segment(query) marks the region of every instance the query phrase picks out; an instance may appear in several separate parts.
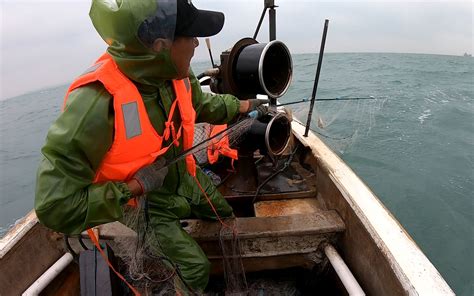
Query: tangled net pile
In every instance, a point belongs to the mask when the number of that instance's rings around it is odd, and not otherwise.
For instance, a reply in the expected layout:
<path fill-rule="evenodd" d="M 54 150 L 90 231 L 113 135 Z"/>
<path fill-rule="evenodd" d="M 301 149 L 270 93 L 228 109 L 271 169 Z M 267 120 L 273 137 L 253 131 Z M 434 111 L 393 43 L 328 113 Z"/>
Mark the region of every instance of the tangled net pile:
<path fill-rule="evenodd" d="M 128 236 L 118 237 L 114 240 L 115 246 L 114 251 L 121 259 L 121 269 L 125 277 L 130 284 L 139 290 L 142 295 L 177 295 L 176 291 L 186 291 L 187 287 L 180 279 L 177 271 L 170 262 L 163 254 L 157 243 L 158 241 L 155 236 L 153 231 L 148 230 L 144 208 L 145 204 L 144 199 L 140 199 L 138 208 L 127 208 L 124 217 L 124 224 L 136 231 L 137 236 L 132 237 Z"/>
<path fill-rule="evenodd" d="M 125 236 L 115 238 L 114 242 L 115 244 L 114 249 L 116 254 L 121 260 L 121 266 L 120 270 L 129 283 L 138 290 L 143 295 L 185 295 L 189 294 L 193 295 L 192 289 L 186 285 L 179 275 L 178 269 L 174 267 L 172 262 L 162 253 L 161 248 L 157 245 L 158 241 L 153 232 L 147 226 L 144 210 L 144 201 L 140 200 L 138 208 L 128 208 L 124 216 L 124 223 L 137 232 L 137 236 Z M 248 295 L 248 291 L 244 268 L 241 260 L 240 245 L 237 234 L 237 230 L 234 224 L 235 219 L 226 219 L 222 226 L 219 236 L 219 242 L 222 252 L 224 271 L 225 289 L 225 295 L 230 295 L 234 296 L 243 295 Z"/>

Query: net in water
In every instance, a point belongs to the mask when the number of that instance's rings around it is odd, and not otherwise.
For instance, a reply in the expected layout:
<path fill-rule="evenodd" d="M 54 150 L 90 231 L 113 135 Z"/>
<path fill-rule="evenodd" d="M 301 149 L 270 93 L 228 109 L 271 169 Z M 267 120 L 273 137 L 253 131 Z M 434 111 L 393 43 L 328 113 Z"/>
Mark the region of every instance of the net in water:
<path fill-rule="evenodd" d="M 348 100 L 321 102 L 316 102 L 311 123 L 311 130 L 320 136 L 323 141 L 336 151 L 342 154 L 356 142 L 361 136 L 365 136 L 369 134 L 376 123 L 375 116 L 379 113 L 387 99 L 382 97 L 368 100 Z M 298 106 L 294 110 L 300 120 L 305 121 L 307 114 L 307 109 L 302 106 Z"/>

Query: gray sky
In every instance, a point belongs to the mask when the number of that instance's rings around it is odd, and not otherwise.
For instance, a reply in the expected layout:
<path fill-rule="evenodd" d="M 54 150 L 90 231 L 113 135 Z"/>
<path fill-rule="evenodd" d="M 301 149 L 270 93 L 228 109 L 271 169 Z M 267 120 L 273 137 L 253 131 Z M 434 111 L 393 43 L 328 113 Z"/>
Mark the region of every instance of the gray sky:
<path fill-rule="evenodd" d="M 473 53 L 473 3 L 469 1 L 383 1 L 323 1 L 275 0 L 277 6 L 277 39 L 286 43 L 292 53 L 318 52 L 325 17 L 330 20 L 326 48 L 326 52 L 392 52 L 461 55 L 465 52 Z M 0 42 L 1 54 L 0 58 L 1 72 L 0 100 L 37 90 L 70 82 L 93 62 L 105 49 L 105 44 L 95 31 L 88 17 L 90 0 L 62 1 L 22 0 L 1 0 Z M 213 0 L 194 0 L 193 2 L 198 8 L 223 11 L 226 16 L 226 23 L 221 33 L 211 39 L 213 47 L 214 59 L 217 60 L 220 52 L 230 47 L 242 37 L 252 36 L 263 8 L 263 0 Z M 195 61 L 209 59 L 203 39 L 196 52 Z M 261 42 L 268 40 L 267 17 L 257 39 Z"/>

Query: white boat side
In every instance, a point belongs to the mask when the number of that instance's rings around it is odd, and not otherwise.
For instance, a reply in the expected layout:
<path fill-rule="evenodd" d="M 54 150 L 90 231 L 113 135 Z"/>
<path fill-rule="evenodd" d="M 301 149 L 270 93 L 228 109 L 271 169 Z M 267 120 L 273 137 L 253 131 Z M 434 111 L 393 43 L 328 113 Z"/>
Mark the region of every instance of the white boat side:
<path fill-rule="evenodd" d="M 385 254 L 401 283 L 409 295 L 424 295 L 428 296 L 441 295 L 455 295 L 438 271 L 424 254 L 405 230 L 361 179 L 330 149 L 315 135 L 310 130 L 308 137 L 304 137 L 305 126 L 294 120 L 292 126 L 295 135 L 302 144 L 311 148 L 313 154 L 317 159 L 320 165 L 326 169 L 330 178 L 335 184 L 379 247 Z"/>
<path fill-rule="evenodd" d="M 39 222 L 34 210 L 31 210 L 26 216 L 22 218 L 14 225 L 12 229 L 10 229 L 6 235 L 0 239 L 0 259 L 2 259 L 33 227 L 35 225 Z"/>
<path fill-rule="evenodd" d="M 377 248 L 386 259 L 403 289 L 403 294 L 414 295 L 454 295 L 454 293 L 436 269 L 405 230 L 374 194 L 340 158 L 320 140 L 317 136 L 310 132 L 307 138 L 303 136 L 305 126 L 294 121 L 292 125 L 294 134 L 301 143 L 310 149 L 318 164 L 337 189 L 365 229 Z M 36 214 L 32 211 L 19 222 L 0 241 L 0 259 L 4 258 L 38 222 Z M 53 262 L 58 259 L 53 256 L 49 260 Z M 357 246 L 353 245 L 354 249 L 363 245 Z"/>

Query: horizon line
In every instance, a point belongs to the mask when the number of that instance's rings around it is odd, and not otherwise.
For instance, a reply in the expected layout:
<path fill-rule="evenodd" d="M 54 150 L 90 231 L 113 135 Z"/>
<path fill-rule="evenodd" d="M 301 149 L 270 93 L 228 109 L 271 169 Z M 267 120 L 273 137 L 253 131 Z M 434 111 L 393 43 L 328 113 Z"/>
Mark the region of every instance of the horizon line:
<path fill-rule="evenodd" d="M 467 52 L 457 55 L 450 54 L 436 53 L 430 53 L 408 52 L 366 52 L 362 51 L 358 52 L 347 52 L 329 51 L 324 54 L 403 54 L 426 55 L 446 56 L 461 57 L 467 57 L 463 54 L 472 54 Z M 70 84 L 72 81 L 70 82 L 62 82 L 57 84 L 53 84 L 31 90 L 11 96 L 3 98 L 0 98 L 0 101 L 5 101 L 36 92 L 47 90 L 54 88 L 59 87 Z M 208 58 L 196 58 L 196 60 L 192 60 L 190 64 L 197 63 L 208 62 Z M 319 54 L 316 52 L 300 52 L 298 53 L 293 53 L 290 55 L 300 55 L 315 54 Z M 466 56 L 469 57 L 473 56 Z"/>

